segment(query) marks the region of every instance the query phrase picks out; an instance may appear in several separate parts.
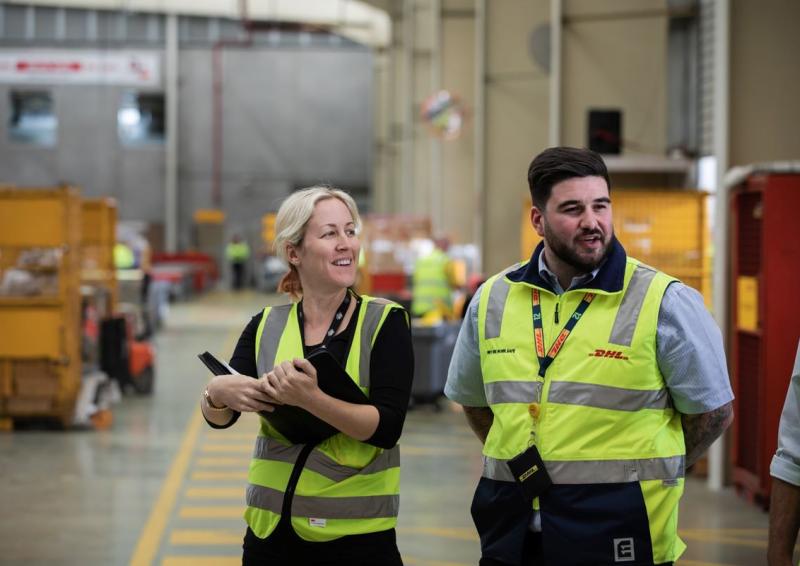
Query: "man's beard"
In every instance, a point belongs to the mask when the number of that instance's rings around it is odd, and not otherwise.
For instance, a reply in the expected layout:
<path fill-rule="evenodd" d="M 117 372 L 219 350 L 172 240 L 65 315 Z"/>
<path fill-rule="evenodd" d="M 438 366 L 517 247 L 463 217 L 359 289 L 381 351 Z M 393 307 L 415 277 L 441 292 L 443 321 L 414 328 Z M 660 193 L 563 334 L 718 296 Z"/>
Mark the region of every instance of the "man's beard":
<path fill-rule="evenodd" d="M 611 252 L 613 244 L 616 239 L 613 229 L 608 242 L 603 244 L 602 252 L 597 257 L 597 259 L 587 259 L 582 257 L 566 242 L 558 238 L 551 230 L 548 224 L 544 222 L 544 237 L 551 252 L 556 255 L 559 259 L 580 273 L 588 273 L 592 271 L 602 264 Z M 598 230 L 583 231 L 577 236 L 578 238 L 592 235 L 596 235 L 602 238 L 603 236 L 602 232 Z"/>

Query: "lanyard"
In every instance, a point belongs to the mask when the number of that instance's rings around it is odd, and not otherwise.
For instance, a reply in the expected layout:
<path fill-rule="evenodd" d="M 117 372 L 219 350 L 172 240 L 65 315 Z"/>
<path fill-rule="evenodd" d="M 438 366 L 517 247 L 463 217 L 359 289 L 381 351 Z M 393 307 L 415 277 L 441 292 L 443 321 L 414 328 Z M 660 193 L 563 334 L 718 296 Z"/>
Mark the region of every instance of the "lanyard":
<path fill-rule="evenodd" d="M 335 313 L 329 328 L 324 337 L 322 343 L 317 347 L 321 349 L 325 349 L 335 334 L 336 330 L 344 316 L 349 306 L 351 299 L 349 290 L 348 289 L 342 302 Z M 304 329 L 304 317 L 302 303 L 302 299 L 297 306 L 297 313 L 299 322 L 302 345 L 305 347 Z"/>
<path fill-rule="evenodd" d="M 532 289 L 532 296 L 533 321 L 534 333 L 534 339 L 537 357 L 539 361 L 539 376 L 544 377 L 547 369 L 556 358 L 571 332 L 594 298 L 595 293 L 586 293 L 581 302 L 568 320 L 565 326 L 561 331 L 547 353 L 545 354 L 541 307 L 540 304 L 540 293 L 538 289 Z"/>

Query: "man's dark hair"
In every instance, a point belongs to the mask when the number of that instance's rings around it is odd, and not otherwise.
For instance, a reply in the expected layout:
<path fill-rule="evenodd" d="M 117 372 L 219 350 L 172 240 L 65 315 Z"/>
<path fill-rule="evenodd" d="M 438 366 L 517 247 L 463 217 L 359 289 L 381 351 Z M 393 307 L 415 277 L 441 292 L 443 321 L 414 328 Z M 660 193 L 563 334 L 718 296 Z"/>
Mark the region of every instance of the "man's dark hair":
<path fill-rule="evenodd" d="M 583 148 L 563 147 L 553 147 L 545 150 L 536 156 L 530 164 L 528 172 L 528 182 L 533 204 L 542 212 L 551 195 L 553 186 L 564 180 L 577 177 L 599 176 L 606 180 L 610 193 L 611 186 L 606 165 L 598 152 Z"/>

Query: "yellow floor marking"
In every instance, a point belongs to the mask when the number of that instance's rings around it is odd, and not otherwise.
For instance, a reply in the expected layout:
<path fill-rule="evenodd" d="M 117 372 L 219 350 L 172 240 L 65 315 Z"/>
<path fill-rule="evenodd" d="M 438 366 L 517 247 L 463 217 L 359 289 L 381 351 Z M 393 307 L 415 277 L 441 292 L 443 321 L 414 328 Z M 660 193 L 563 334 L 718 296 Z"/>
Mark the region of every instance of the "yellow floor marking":
<path fill-rule="evenodd" d="M 251 454 L 253 450 L 253 444 L 206 444 L 201 447 L 201 451 L 205 453 L 242 453 Z"/>
<path fill-rule="evenodd" d="M 170 541 L 170 545 L 192 545 L 196 546 L 209 545 L 238 545 L 242 543 L 244 535 L 243 530 L 232 531 L 228 530 L 181 529 L 176 529 L 171 532 Z"/>
<path fill-rule="evenodd" d="M 686 532 L 679 529 L 678 533 L 681 538 L 688 541 L 705 542 L 713 542 L 719 544 L 734 546 L 740 546 L 754 548 L 762 548 L 766 549 L 767 545 L 767 540 L 762 540 L 746 539 L 727 536 L 721 533 L 717 534 L 711 533 L 700 533 Z"/>
<path fill-rule="evenodd" d="M 477 533 L 474 528 L 470 527 L 458 528 L 417 527 L 398 527 L 396 532 L 400 533 L 428 535 L 445 538 L 451 538 L 461 540 L 479 540 Z"/>
<path fill-rule="evenodd" d="M 677 566 L 735 566 L 727 563 L 708 562 L 704 561 L 686 560 L 680 559 L 674 564 Z"/>
<path fill-rule="evenodd" d="M 730 528 L 708 529 L 693 529 L 692 528 L 679 530 L 683 533 L 712 534 L 719 534 L 733 536 L 753 536 L 766 538 L 768 534 L 768 529 L 764 528 Z"/>
<path fill-rule="evenodd" d="M 186 497 L 190 499 L 232 499 L 242 501 L 245 495 L 245 491 L 244 486 L 237 486 L 235 487 L 223 487 L 201 488 L 195 487 L 187 489 L 186 493 Z"/>
<path fill-rule="evenodd" d="M 220 480 L 238 480 L 247 481 L 248 474 L 246 470 L 242 471 L 196 471 L 191 474 L 191 481 Z"/>
<path fill-rule="evenodd" d="M 205 467 L 229 467 L 241 470 L 242 468 L 247 469 L 250 462 L 250 457 L 241 457 L 237 458 L 227 457 L 200 457 L 195 460 L 196 467 L 202 468 Z"/>
<path fill-rule="evenodd" d="M 203 420 L 201 412 L 197 409 L 190 420 L 178 453 L 172 465 L 155 504 L 140 537 L 130 563 L 133 566 L 150 566 L 158 549 L 162 535 L 177 497 L 179 488 L 186 473 L 194 445 Z"/>
<path fill-rule="evenodd" d="M 238 506 L 185 506 L 180 508 L 179 513 L 179 518 L 197 518 L 201 519 L 210 518 L 242 518 L 245 510 L 245 504 Z"/>
<path fill-rule="evenodd" d="M 216 556 L 212 557 L 204 556 L 166 556 L 161 563 L 162 566 L 241 566 L 242 560 L 241 555 L 235 556 Z"/>

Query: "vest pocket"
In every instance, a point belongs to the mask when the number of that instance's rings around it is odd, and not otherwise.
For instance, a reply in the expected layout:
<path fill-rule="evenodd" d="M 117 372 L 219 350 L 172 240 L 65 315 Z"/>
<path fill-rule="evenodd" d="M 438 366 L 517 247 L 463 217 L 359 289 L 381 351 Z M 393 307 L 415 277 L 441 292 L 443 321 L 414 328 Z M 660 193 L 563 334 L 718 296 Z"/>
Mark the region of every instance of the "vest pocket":
<path fill-rule="evenodd" d="M 653 555 L 647 511 L 639 482 L 595 484 L 570 484 L 554 485 L 540 497 L 543 538 L 543 549 L 547 564 L 557 564 L 563 566 L 617 566 L 621 564 L 626 566 L 653 565 Z"/>
<path fill-rule="evenodd" d="M 498 481 L 481 477 L 475 492 L 471 508 L 471 512 L 481 543 L 482 558 L 490 558 L 510 564 L 521 564 L 523 547 L 529 527 L 532 514 L 532 507 L 516 483 Z"/>

